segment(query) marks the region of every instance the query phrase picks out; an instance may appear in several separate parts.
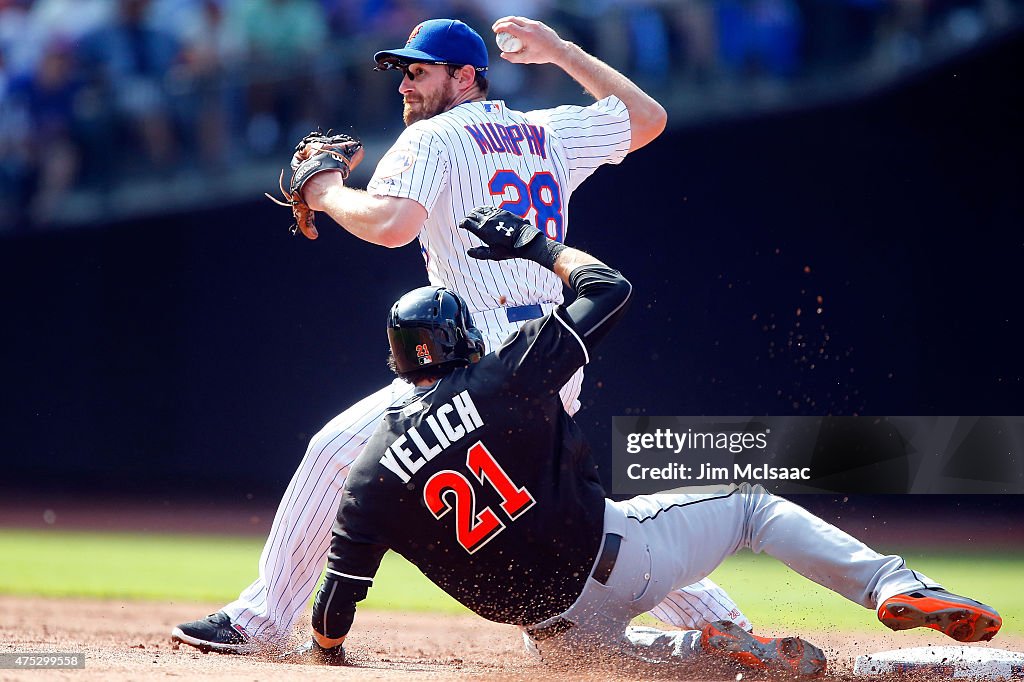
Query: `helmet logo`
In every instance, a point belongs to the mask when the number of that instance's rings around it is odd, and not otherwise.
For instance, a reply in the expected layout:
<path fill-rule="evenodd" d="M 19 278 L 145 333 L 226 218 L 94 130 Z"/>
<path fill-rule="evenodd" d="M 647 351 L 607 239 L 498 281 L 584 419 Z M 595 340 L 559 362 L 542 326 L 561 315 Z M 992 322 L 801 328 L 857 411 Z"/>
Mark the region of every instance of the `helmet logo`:
<path fill-rule="evenodd" d="M 422 23 L 414 28 L 410 34 L 407 40 L 406 47 L 412 42 L 419 33 L 422 28 Z"/>
<path fill-rule="evenodd" d="M 427 344 L 417 344 L 416 347 L 417 360 L 419 365 L 426 365 L 432 363 L 432 358 Z"/>
<path fill-rule="evenodd" d="M 495 227 L 495 229 L 504 232 L 507 236 L 511 237 L 515 230 L 513 227 L 505 227 L 504 221 L 500 221 Z"/>

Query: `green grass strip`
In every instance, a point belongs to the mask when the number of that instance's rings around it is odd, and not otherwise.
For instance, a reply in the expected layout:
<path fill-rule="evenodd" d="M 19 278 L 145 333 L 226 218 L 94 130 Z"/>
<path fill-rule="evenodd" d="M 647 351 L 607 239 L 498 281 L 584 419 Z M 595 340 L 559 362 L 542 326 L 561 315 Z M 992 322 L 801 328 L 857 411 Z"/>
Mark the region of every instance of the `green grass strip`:
<path fill-rule="evenodd" d="M 0 593 L 62 597 L 120 598 L 171 601 L 229 602 L 257 576 L 257 566 L 263 542 L 260 538 L 14 530 L 0 529 Z M 374 589 L 361 605 L 367 608 L 452 613 L 466 613 L 465 608 L 423 577 L 412 565 L 393 553 L 387 553 L 376 581 L 383 589 Z"/>
<path fill-rule="evenodd" d="M 227 603 L 255 578 L 262 540 L 256 538 L 14 530 L 0 529 L 0 593 L 5 594 Z M 773 559 L 745 552 L 731 558 L 712 575 L 762 630 L 873 630 L 877 625 L 872 613 L 809 581 Z M 1024 592 L 1019 587 L 1024 570 L 1024 553 L 953 554 L 917 552 L 907 556 L 908 563 L 957 592 L 987 602 L 1002 612 L 1006 634 L 1024 635 Z M 402 558 L 389 552 L 362 608 L 445 613 L 467 613 L 466 609 L 438 589 Z"/>

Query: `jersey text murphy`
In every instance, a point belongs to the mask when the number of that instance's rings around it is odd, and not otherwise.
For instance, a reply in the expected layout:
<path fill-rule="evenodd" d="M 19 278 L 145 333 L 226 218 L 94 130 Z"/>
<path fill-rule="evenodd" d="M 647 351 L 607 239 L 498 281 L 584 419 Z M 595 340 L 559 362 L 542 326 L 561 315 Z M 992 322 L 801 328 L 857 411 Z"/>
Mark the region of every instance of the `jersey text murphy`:
<path fill-rule="evenodd" d="M 543 159 L 547 158 L 545 143 L 546 132 L 543 126 L 524 124 L 516 124 L 507 126 L 491 123 L 476 125 L 465 125 L 464 127 L 478 145 L 482 154 L 505 152 L 509 152 L 519 156 L 523 154 L 521 143 L 526 142 L 530 153 L 539 156 Z"/>
<path fill-rule="evenodd" d="M 413 475 L 427 462 L 470 433 L 483 425 L 483 421 L 467 389 L 438 406 L 433 413 L 426 416 L 421 425 L 426 424 L 430 435 L 421 434 L 417 426 L 412 426 L 389 446 L 380 460 L 380 464 L 393 473 L 404 483 L 408 483 Z M 402 409 L 404 414 L 413 414 L 423 408 L 422 402 L 417 401 Z"/>

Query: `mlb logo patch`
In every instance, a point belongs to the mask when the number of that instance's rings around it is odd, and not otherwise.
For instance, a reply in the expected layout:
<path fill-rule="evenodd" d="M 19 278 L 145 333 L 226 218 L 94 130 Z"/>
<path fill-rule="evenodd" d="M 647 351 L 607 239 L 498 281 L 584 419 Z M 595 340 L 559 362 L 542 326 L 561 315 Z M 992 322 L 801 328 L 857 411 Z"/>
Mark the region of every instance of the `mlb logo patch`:
<path fill-rule="evenodd" d="M 485 112 L 489 113 L 500 114 L 501 110 L 501 105 L 497 103 L 490 102 L 486 102 L 482 104 Z"/>

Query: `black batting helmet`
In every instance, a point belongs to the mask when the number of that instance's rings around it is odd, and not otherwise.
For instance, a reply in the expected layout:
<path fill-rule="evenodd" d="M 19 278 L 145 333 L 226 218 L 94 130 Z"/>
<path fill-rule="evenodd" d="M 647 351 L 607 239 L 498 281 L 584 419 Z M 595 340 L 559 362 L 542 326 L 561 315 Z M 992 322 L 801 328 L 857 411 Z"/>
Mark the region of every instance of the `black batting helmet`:
<path fill-rule="evenodd" d="M 457 294 L 443 287 L 428 286 L 416 289 L 404 295 L 394 304 L 388 317 L 387 332 L 397 373 L 401 375 L 428 367 L 455 365 L 468 365 L 477 362 L 484 353 L 483 336 L 473 324 L 466 302 Z"/>

